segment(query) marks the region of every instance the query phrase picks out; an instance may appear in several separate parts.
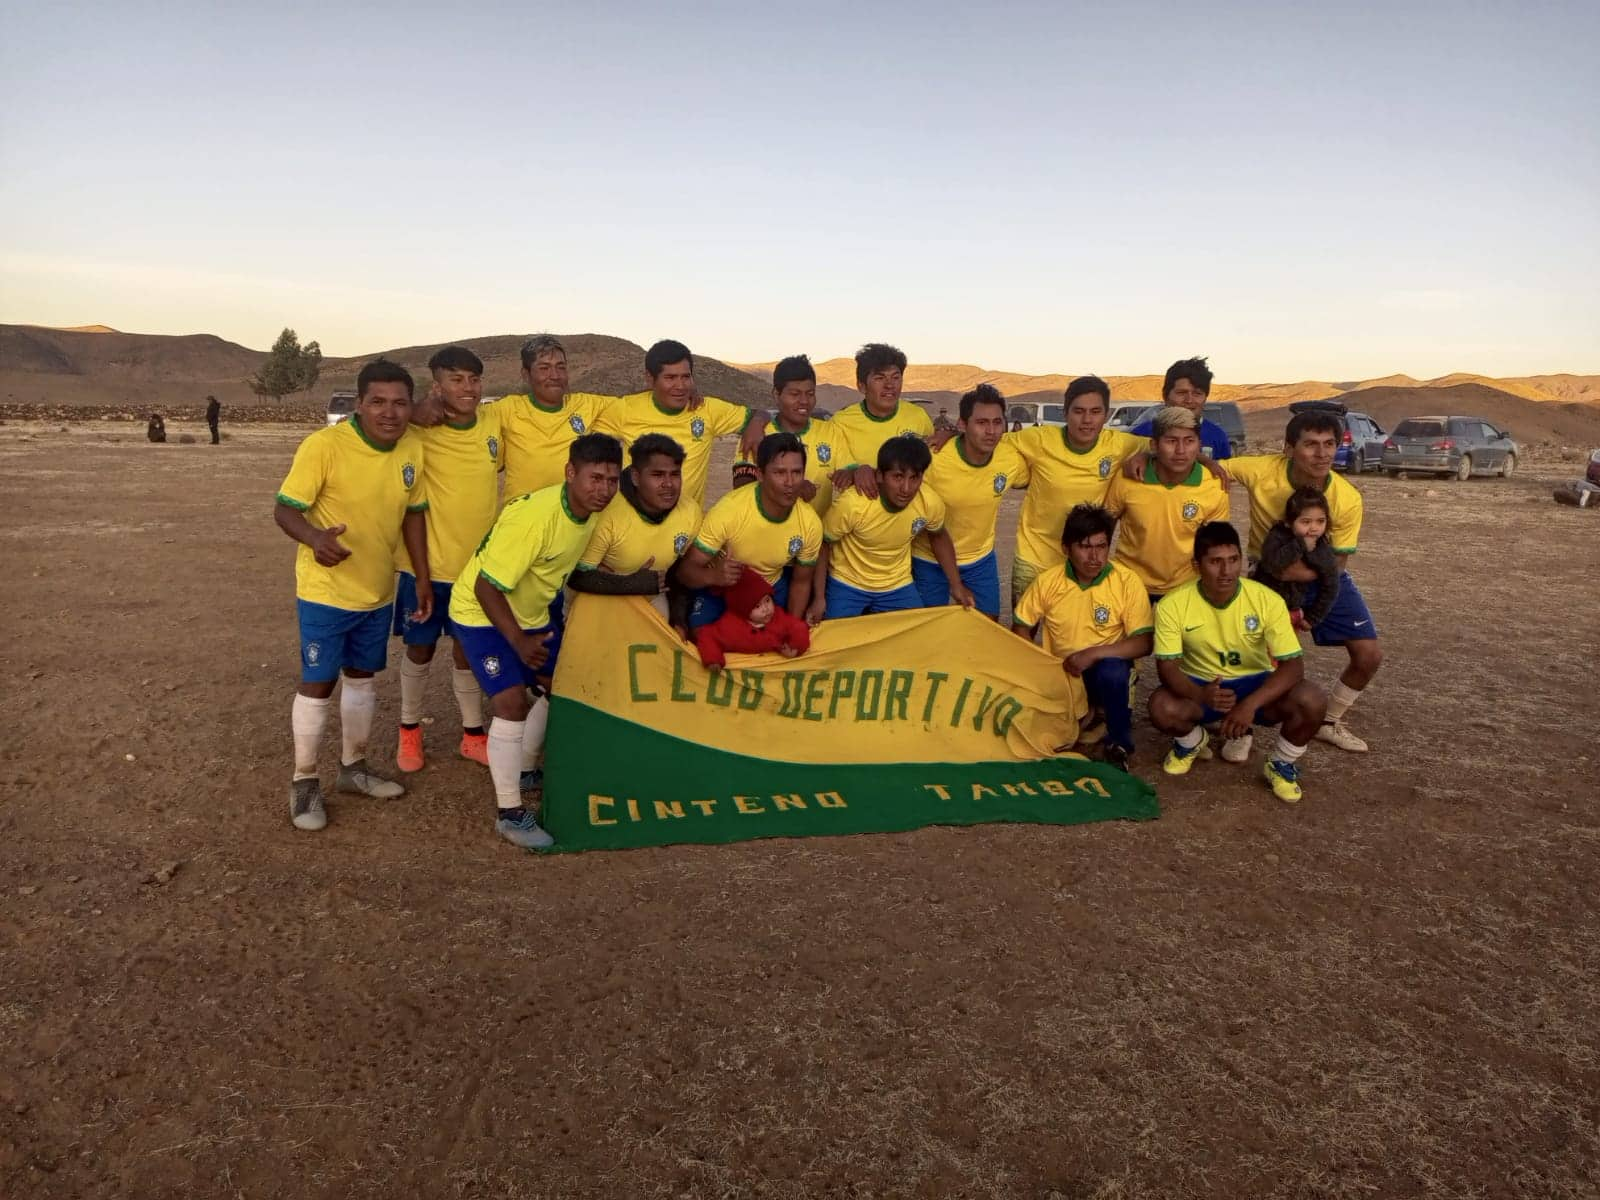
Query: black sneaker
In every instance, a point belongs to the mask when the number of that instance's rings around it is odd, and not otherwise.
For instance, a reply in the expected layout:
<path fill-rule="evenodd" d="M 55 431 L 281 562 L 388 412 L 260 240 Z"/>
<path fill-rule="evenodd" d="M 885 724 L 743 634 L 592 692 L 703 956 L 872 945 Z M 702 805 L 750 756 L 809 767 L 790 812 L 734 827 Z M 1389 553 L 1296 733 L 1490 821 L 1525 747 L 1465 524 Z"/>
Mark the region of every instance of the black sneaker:
<path fill-rule="evenodd" d="M 1129 763 L 1132 756 L 1131 751 L 1118 744 L 1108 743 L 1103 748 L 1103 760 L 1109 764 L 1126 773 L 1130 771 Z"/>
<path fill-rule="evenodd" d="M 292 780 L 289 796 L 292 823 L 295 828 L 307 831 L 320 831 L 326 827 L 327 819 L 319 778 L 314 777 Z"/>

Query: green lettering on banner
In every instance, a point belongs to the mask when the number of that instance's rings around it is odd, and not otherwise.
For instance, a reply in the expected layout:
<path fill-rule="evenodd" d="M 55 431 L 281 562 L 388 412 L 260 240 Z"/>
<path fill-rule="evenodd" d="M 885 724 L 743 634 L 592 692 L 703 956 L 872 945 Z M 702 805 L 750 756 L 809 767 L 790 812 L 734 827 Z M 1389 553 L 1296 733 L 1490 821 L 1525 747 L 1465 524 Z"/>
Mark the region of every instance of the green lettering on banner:
<path fill-rule="evenodd" d="M 764 683 L 764 672 L 752 670 L 742 670 L 741 675 L 738 708 L 746 710 L 753 710 L 757 708 L 763 695 Z"/>
<path fill-rule="evenodd" d="M 711 671 L 707 684 L 706 699 L 709 704 L 721 707 L 729 707 L 732 701 L 734 682 L 729 672 L 725 669 Z"/>
<path fill-rule="evenodd" d="M 929 671 L 927 675 L 930 685 L 927 699 L 923 710 L 922 719 L 926 724 L 931 722 L 937 695 L 943 682 L 949 678 L 946 673 Z"/>
<path fill-rule="evenodd" d="M 893 670 L 890 675 L 888 689 L 885 699 L 883 720 L 907 720 L 907 703 L 914 680 L 914 673 L 906 670 Z"/>
<path fill-rule="evenodd" d="M 965 703 L 973 682 L 971 678 L 963 679 L 950 720 L 950 724 L 953 728 L 959 725 Z"/>
<path fill-rule="evenodd" d="M 836 718 L 840 701 L 853 696 L 856 679 L 856 672 L 852 670 L 841 670 L 834 673 L 833 680 L 833 687 L 831 691 L 828 708 L 828 719 L 832 720 Z"/>
<path fill-rule="evenodd" d="M 801 713 L 805 675 L 799 672 L 789 671 L 783 674 L 783 699 L 778 715 L 782 717 L 798 718 Z"/>
<path fill-rule="evenodd" d="M 693 702 L 697 697 L 696 693 L 688 690 L 683 686 L 684 675 L 683 670 L 685 655 L 683 650 L 679 649 L 674 651 L 674 664 L 671 694 L 671 699 L 675 702 Z"/>
<path fill-rule="evenodd" d="M 830 675 L 828 671 L 812 672 L 806 688 L 803 716 L 805 720 L 821 722 L 823 715 L 816 707 L 823 701 L 823 689 Z"/>
<path fill-rule="evenodd" d="M 858 689 L 856 699 L 856 721 L 873 721 L 878 719 L 884 680 L 884 671 L 875 669 L 860 672 Z"/>
<path fill-rule="evenodd" d="M 631 699 L 635 702 L 657 701 L 657 693 L 641 691 L 638 672 L 638 657 L 644 653 L 655 654 L 660 651 L 655 644 L 629 644 L 627 651 Z"/>
<path fill-rule="evenodd" d="M 1023 709 L 1022 703 L 1013 697 L 1007 697 L 995 708 L 994 727 L 995 734 L 1000 737 L 1005 737 L 1015 718 Z"/>
<path fill-rule="evenodd" d="M 971 723 L 974 730 L 981 730 L 985 718 L 997 699 L 991 687 L 985 685 L 983 695 L 979 701 Z"/>

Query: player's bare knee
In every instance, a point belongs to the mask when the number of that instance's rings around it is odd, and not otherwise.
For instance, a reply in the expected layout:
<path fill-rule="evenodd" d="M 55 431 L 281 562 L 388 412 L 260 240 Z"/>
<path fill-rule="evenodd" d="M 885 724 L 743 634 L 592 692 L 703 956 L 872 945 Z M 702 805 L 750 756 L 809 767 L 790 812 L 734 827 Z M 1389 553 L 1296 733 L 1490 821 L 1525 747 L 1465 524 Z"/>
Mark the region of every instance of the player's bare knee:
<path fill-rule="evenodd" d="M 1187 712 L 1191 707 L 1164 688 L 1159 688 L 1150 695 L 1147 708 L 1152 724 L 1161 732 L 1180 736 L 1190 731 L 1195 723 L 1195 718 Z"/>
<path fill-rule="evenodd" d="M 327 699 L 331 697 L 336 684 L 336 680 L 326 681 L 302 681 L 298 686 L 297 690 L 298 694 L 311 699 Z"/>
<path fill-rule="evenodd" d="M 415 644 L 406 646 L 406 657 L 413 662 L 420 664 L 426 664 L 432 661 L 436 649 L 436 645 L 427 645 Z"/>
<path fill-rule="evenodd" d="M 521 721 L 527 718 L 531 707 L 525 689 L 518 687 L 501 690 L 490 698 L 491 709 L 495 717 L 511 721 Z"/>
<path fill-rule="evenodd" d="M 1321 724 L 1326 715 L 1327 697 L 1322 688 L 1308 680 L 1303 680 L 1292 690 L 1289 698 L 1294 711 L 1308 723 L 1314 726 Z"/>

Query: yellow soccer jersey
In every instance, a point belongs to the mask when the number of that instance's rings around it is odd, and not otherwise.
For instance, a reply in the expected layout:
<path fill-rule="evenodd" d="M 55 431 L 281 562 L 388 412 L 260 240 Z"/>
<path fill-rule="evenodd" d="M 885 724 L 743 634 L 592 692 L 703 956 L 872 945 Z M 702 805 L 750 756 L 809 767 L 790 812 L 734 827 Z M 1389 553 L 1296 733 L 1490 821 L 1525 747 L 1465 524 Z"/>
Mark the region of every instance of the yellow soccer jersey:
<path fill-rule="evenodd" d="M 1078 580 L 1070 562 L 1042 573 L 1028 588 L 1014 610 L 1013 621 L 1027 626 L 1042 625 L 1044 649 L 1061 659 L 1081 649 L 1113 643 L 1154 629 L 1152 611 L 1145 586 L 1132 570 L 1112 560 L 1096 577 L 1086 582 Z"/>
<path fill-rule="evenodd" d="M 549 625 L 549 606 L 576 566 L 598 521 L 594 516 L 580 520 L 571 513 L 564 484 L 509 499 L 497 520 L 456 580 L 449 607 L 449 618 L 461 625 L 488 626 L 492 624 L 475 595 L 475 584 L 480 573 L 505 594 L 516 620 L 525 630 Z"/>
<path fill-rule="evenodd" d="M 428 506 L 425 477 L 426 451 L 415 429 L 408 429 L 391 448 L 382 448 L 369 441 L 356 417 L 308 435 L 297 449 L 292 464 L 277 493 L 277 500 L 303 512 L 313 526 L 323 529 L 342 524 L 346 527 L 338 539 L 351 555 L 333 568 L 318 565 L 313 549 L 301 543 L 296 554 L 296 592 L 298 599 L 351 611 L 368 611 L 388 605 L 394 597 L 396 548 L 402 544 L 402 524 L 407 511 L 425 511 Z"/>
<path fill-rule="evenodd" d="M 578 563 L 578 569 L 599 569 L 612 574 L 626 575 L 641 570 L 653 559 L 652 571 L 666 572 L 686 551 L 700 527 L 703 515 L 699 506 L 688 499 L 681 499 L 676 507 L 658 520 L 648 518 L 620 492 L 597 518 L 592 536 Z"/>
<path fill-rule="evenodd" d="M 1120 519 L 1115 558 L 1135 572 L 1150 593 L 1162 596 L 1198 576 L 1193 559 L 1194 536 L 1201 523 L 1229 520 L 1229 497 L 1217 480 L 1198 461 L 1184 481 L 1171 487 L 1160 482 L 1153 462 L 1149 463 L 1141 481 L 1131 481 L 1117 471 L 1104 502 L 1107 510 Z"/>
<path fill-rule="evenodd" d="M 843 436 L 850 449 L 850 459 L 840 462 L 838 466 L 863 465 L 876 468 L 880 448 L 889 438 L 908 434 L 926 439 L 934 433 L 931 419 L 923 407 L 901 398 L 894 414 L 886 418 L 877 418 L 867 411 L 864 400 L 842 409 L 831 418 L 831 423 Z"/>
<path fill-rule="evenodd" d="M 623 397 L 603 417 L 598 430 L 620 438 L 626 451 L 639 437 L 652 433 L 663 434 L 673 439 L 685 452 L 683 467 L 683 496 L 703 507 L 712 445 L 717 438 L 742 432 L 752 416 L 752 410 L 709 396 L 698 409 L 670 410 L 657 404 L 651 391 Z"/>
<path fill-rule="evenodd" d="M 1283 519 L 1287 500 L 1296 487 L 1289 478 L 1290 460 L 1285 454 L 1234 457 L 1223 464 L 1232 479 L 1245 487 L 1249 494 L 1251 514 L 1249 553 L 1258 557 L 1266 531 Z M 1328 540 L 1337 554 L 1353 554 L 1357 551 L 1364 506 L 1362 495 L 1357 488 L 1337 473 L 1331 473 L 1323 490 L 1329 506 Z"/>
<path fill-rule="evenodd" d="M 776 583 L 785 567 L 792 563 L 804 566 L 814 565 L 818 558 L 823 536 L 823 522 L 807 503 L 796 503 L 786 518 L 778 521 L 767 515 L 760 498 L 760 483 L 740 487 L 726 494 L 713 505 L 700 527 L 694 544 L 711 556 L 726 546 L 731 557 L 761 574 L 770 583 Z"/>
<path fill-rule="evenodd" d="M 1208 680 L 1229 679 L 1273 671 L 1276 662 L 1298 657 L 1302 652 L 1284 600 L 1268 587 L 1249 579 L 1241 579 L 1233 598 L 1221 607 L 1214 606 L 1202 593 L 1197 579 L 1166 595 L 1157 607 L 1154 652 L 1158 659 L 1181 660 L 1183 670 L 1192 677 Z"/>
<path fill-rule="evenodd" d="M 945 528 L 952 539 L 958 564 L 965 566 L 982 558 L 993 550 L 1000 505 L 1008 489 L 1028 486 L 1028 467 L 1014 447 L 1003 441 L 996 448 L 988 463 L 980 467 L 968 461 L 962 437 L 953 438 L 935 455 L 922 485 L 931 488 L 946 504 Z M 913 545 L 913 556 L 928 561 L 935 561 L 927 534 L 920 534 Z"/>
<path fill-rule="evenodd" d="M 425 446 L 424 480 L 429 501 L 427 520 L 429 571 L 433 580 L 452 583 L 493 524 L 499 503 L 498 473 L 504 463 L 498 411 L 494 405 L 481 406 L 473 421 L 462 425 L 446 423 L 411 430 Z M 415 574 L 402 541 L 395 559 L 397 570 Z"/>
<path fill-rule="evenodd" d="M 869 500 L 853 487 L 837 495 L 823 521 L 824 536 L 831 546 L 830 574 L 851 587 L 868 592 L 888 592 L 911 583 L 911 544 L 920 533 L 938 531 L 944 527 L 947 507 L 936 493 L 924 485 L 903 510 L 891 511 L 881 496 Z"/>
<path fill-rule="evenodd" d="M 809 505 L 819 516 L 827 511 L 832 498 L 831 474 L 850 462 L 847 438 L 842 428 L 836 428 L 830 419 L 811 419 L 805 428 L 796 434 L 806 448 L 806 479 L 815 485 L 816 493 Z M 788 431 L 781 428 L 774 419 L 768 422 L 763 431 L 763 436 Z"/>
<path fill-rule="evenodd" d="M 1015 448 L 1029 468 L 1029 484 L 1018 524 L 1016 556 L 1038 568 L 1052 567 L 1065 561 L 1061 538 L 1065 517 L 1078 503 L 1103 503 L 1112 478 L 1124 458 L 1149 446 L 1145 439 L 1104 428 L 1093 446 L 1081 452 L 1069 447 L 1064 426 L 1036 426 L 1006 435 L 1005 442 Z"/>
<path fill-rule="evenodd" d="M 507 395 L 480 408 L 480 416 L 491 411 L 499 421 L 503 446 L 503 467 L 506 473 L 504 490 L 507 499 L 563 483 L 572 442 L 579 436 L 596 430 L 603 414 L 619 402 L 618 398 L 573 392 L 564 397 L 561 407 L 553 410 L 542 407 L 528 393 Z"/>

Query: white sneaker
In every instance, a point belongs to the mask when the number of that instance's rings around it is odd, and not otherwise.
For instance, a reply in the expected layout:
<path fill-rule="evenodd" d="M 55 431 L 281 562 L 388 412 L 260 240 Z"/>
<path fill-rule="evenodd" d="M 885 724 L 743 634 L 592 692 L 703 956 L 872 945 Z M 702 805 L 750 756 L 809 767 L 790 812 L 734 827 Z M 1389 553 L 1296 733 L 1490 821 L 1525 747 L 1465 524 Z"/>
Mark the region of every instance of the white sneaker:
<path fill-rule="evenodd" d="M 1241 737 L 1225 739 L 1220 749 L 1220 754 L 1223 760 L 1235 764 L 1247 762 L 1250 758 L 1253 747 L 1253 734 L 1247 733 Z"/>
<path fill-rule="evenodd" d="M 1347 752 L 1366 753 L 1369 749 L 1368 744 L 1348 729 L 1340 719 L 1324 721 L 1315 734 L 1316 739 L 1329 743 Z"/>
<path fill-rule="evenodd" d="M 363 759 L 350 764 L 342 764 L 335 785 L 335 791 L 360 794 L 377 799 L 392 799 L 405 794 L 405 786 L 375 774 Z"/>

